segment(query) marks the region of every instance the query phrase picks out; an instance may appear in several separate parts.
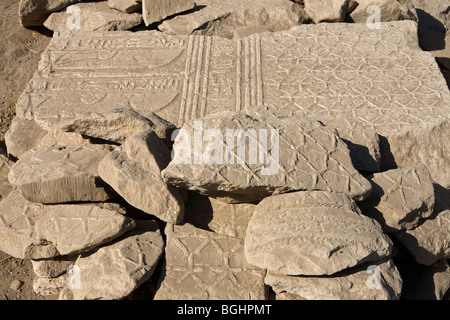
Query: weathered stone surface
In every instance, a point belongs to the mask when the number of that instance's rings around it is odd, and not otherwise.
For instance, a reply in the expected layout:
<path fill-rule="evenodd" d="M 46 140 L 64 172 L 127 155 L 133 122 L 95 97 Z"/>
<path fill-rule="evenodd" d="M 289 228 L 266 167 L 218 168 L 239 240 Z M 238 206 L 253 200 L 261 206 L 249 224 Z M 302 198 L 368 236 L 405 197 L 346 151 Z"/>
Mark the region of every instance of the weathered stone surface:
<path fill-rule="evenodd" d="M 9 172 L 13 164 L 14 163 L 5 156 L 1 154 L 0 155 L 0 199 L 2 199 L 6 197 L 10 194 L 14 187 L 10 184 L 8 177 Z"/>
<path fill-rule="evenodd" d="M 433 212 L 435 202 L 434 189 L 429 170 L 423 165 L 419 165 L 414 167 L 406 169 L 395 169 L 380 173 L 376 173 L 368 177 L 373 187 L 370 197 L 359 205 L 363 213 L 377 220 L 386 232 L 399 231 L 411 229 L 417 226 L 422 219 L 429 218 Z"/>
<path fill-rule="evenodd" d="M 39 68 L 16 106 L 18 117 L 34 120 L 45 128 L 74 117 L 81 112 L 103 112 L 107 110 L 128 107 L 136 111 L 149 110 L 179 127 L 185 122 L 219 111 L 236 110 L 247 112 L 255 106 L 266 106 L 271 109 L 280 109 L 317 118 L 350 118 L 363 125 L 371 127 L 385 137 L 395 134 L 405 135 L 411 129 L 428 128 L 448 119 L 450 94 L 445 81 L 434 59 L 417 45 L 417 24 L 412 21 L 381 23 L 381 29 L 370 30 L 365 24 L 350 24 L 328 23 L 301 25 L 284 32 L 257 34 L 234 41 L 218 37 L 186 36 L 171 36 L 156 32 L 68 33 L 54 36 L 43 56 Z M 88 70 L 80 79 L 79 70 Z"/>
<path fill-rule="evenodd" d="M 441 185 L 446 188 L 450 188 L 450 120 L 448 119 L 440 123 L 429 128 L 419 128 L 412 130 L 405 134 L 393 134 L 388 137 L 387 145 L 382 145 L 382 170 L 385 170 L 397 167 L 402 168 L 412 167 L 423 163 L 429 170 L 433 181 Z"/>
<path fill-rule="evenodd" d="M 13 120 L 9 129 L 5 135 L 5 142 L 7 149 L 8 154 L 16 158 L 20 158 L 22 154 L 28 151 L 37 145 L 40 140 L 47 134 L 47 131 L 40 127 L 35 121 L 23 119 L 16 117 Z"/>
<path fill-rule="evenodd" d="M 393 261 L 389 258 L 382 261 L 342 271 L 332 276 L 313 277 L 280 275 L 269 271 L 266 276 L 265 283 L 270 286 L 277 293 L 285 292 L 299 296 L 309 300 L 399 300 L 402 290 L 402 278 Z"/>
<path fill-rule="evenodd" d="M 385 22 L 391 21 L 406 20 L 410 20 L 417 21 L 417 14 L 411 1 L 412 0 L 406 0 L 401 1 L 397 0 L 356 0 L 358 3 L 358 5 L 354 11 L 350 15 L 353 21 L 357 23 L 373 23 L 376 21 L 371 19 L 372 16 L 378 12 L 371 6 L 375 6 L 379 8 L 380 17 L 380 21 Z"/>
<path fill-rule="evenodd" d="M 83 1 L 84 0 L 54 0 L 50 1 L 46 0 L 21 0 L 19 6 L 19 17 L 22 25 L 26 27 L 37 26 L 42 26 L 45 21 L 52 12 L 60 11 L 70 5 Z"/>
<path fill-rule="evenodd" d="M 307 16 L 304 11 L 297 5 L 288 0 L 261 0 L 257 1 L 249 0 L 196 0 L 196 11 L 185 15 L 174 17 L 163 22 L 159 27 L 160 30 L 168 34 L 188 35 L 190 34 L 213 35 L 229 38 L 233 37 L 234 30 L 241 27 L 254 25 L 265 26 L 271 31 L 275 31 L 286 30 L 305 21 Z"/>
<path fill-rule="evenodd" d="M 129 13 L 138 12 L 142 10 L 142 2 L 139 0 L 108 0 L 108 4 L 111 8 L 119 10 L 123 12 Z"/>
<path fill-rule="evenodd" d="M 33 281 L 33 289 L 35 293 L 44 296 L 57 295 L 66 287 L 69 280 L 70 275 L 66 274 L 56 278 L 52 278 L 36 277 Z"/>
<path fill-rule="evenodd" d="M 266 299 L 266 292 L 264 285 L 265 270 L 249 265 L 246 261 L 243 250 L 243 240 L 196 228 L 190 224 L 178 225 L 167 224 L 165 231 L 167 237 L 165 258 L 165 262 L 160 280 L 160 284 L 155 296 L 155 300 L 261 300 Z"/>
<path fill-rule="evenodd" d="M 112 150 L 104 145 L 87 145 L 63 146 L 55 145 L 49 147 L 35 148 L 25 153 L 12 167 L 9 173 L 9 181 L 14 185 L 18 186 L 26 199 L 33 202 L 48 203 L 57 203 L 87 201 L 104 201 L 110 199 L 115 193 L 99 178 L 99 174 L 97 168 L 100 161 Z"/>
<path fill-rule="evenodd" d="M 39 148 L 49 147 L 57 145 L 62 146 L 72 146 L 85 144 L 86 145 L 92 144 L 88 138 L 85 138 L 80 134 L 72 132 L 65 132 L 55 127 L 49 130 L 46 135 L 42 137 L 39 142 L 34 147 Z"/>
<path fill-rule="evenodd" d="M 123 212 L 119 206 L 95 204 L 77 205 L 59 205 L 47 206 L 30 202 L 23 198 L 20 191 L 16 189 L 6 198 L 0 202 L 0 250 L 17 258 L 26 259 L 38 259 L 51 258 L 61 255 L 67 255 L 90 250 L 103 243 L 108 242 L 134 227 L 134 220 L 124 216 Z"/>
<path fill-rule="evenodd" d="M 392 242 L 382 231 L 381 226 L 374 220 L 361 214 L 355 203 L 347 196 L 335 193 L 316 191 L 311 192 L 298 192 L 269 197 L 261 201 L 256 208 L 252 218 L 249 223 L 245 240 L 245 255 L 248 262 L 255 265 L 280 274 L 293 275 L 330 275 L 340 271 L 366 262 L 377 261 L 391 254 Z"/>
<path fill-rule="evenodd" d="M 243 113 L 224 112 L 206 116 L 199 122 L 184 125 L 174 142 L 175 156 L 162 174 L 164 180 L 179 187 L 197 191 L 208 196 L 226 198 L 228 202 L 247 202 L 258 201 L 269 195 L 299 190 L 326 190 L 343 193 L 361 201 L 370 194 L 371 188 L 370 183 L 353 167 L 348 149 L 335 132 L 317 121 L 305 118 L 279 119 L 268 113 L 261 112 L 258 116 L 250 116 Z M 187 136 L 192 137 L 194 148 L 187 144 Z M 250 137 L 248 143 L 240 140 Z M 207 135 L 214 130 L 212 135 Z M 266 158 L 261 157 L 265 153 Z"/>
<path fill-rule="evenodd" d="M 131 205 L 147 213 L 155 216 L 166 222 L 177 223 L 182 221 L 184 213 L 184 198 L 182 193 L 176 187 L 167 185 L 163 180 L 161 176 L 161 170 L 165 168 L 170 161 L 170 151 L 158 136 L 151 130 L 146 130 L 127 139 L 121 147 L 119 147 L 106 156 L 98 165 L 98 171 L 101 178 L 107 183 Z"/>
<path fill-rule="evenodd" d="M 136 228 L 110 243 L 103 246 L 90 253 L 83 254 L 77 259 L 74 270 L 78 270 L 80 275 L 79 286 L 74 286 L 72 290 L 73 299 L 78 300 L 113 300 L 123 298 L 129 294 L 150 278 L 154 271 L 158 262 L 164 251 L 164 242 L 160 232 L 158 224 L 152 220 L 143 220 L 141 221 L 136 221 Z"/>
<path fill-rule="evenodd" d="M 432 219 L 427 219 L 420 225 L 415 228 L 416 229 L 393 233 L 393 235 L 401 244 L 407 248 L 418 263 L 429 266 L 438 261 L 439 260 L 450 258 L 450 210 L 449 209 L 440 212 Z"/>
<path fill-rule="evenodd" d="M 56 12 L 51 14 L 44 23 L 45 27 L 55 32 L 59 32 L 71 30 L 76 31 L 80 30 L 85 31 L 106 31 L 127 30 L 142 23 L 143 19 L 141 13 L 126 13 L 110 8 L 107 1 L 99 1 L 101 2 L 80 3 L 75 6 L 79 7 L 74 11 L 67 11 L 68 9 L 61 12 Z M 74 17 L 75 11 L 79 16 L 77 25 L 77 21 Z"/>
<path fill-rule="evenodd" d="M 67 272 L 69 267 L 73 265 L 77 259 L 78 255 L 71 255 L 69 256 L 59 256 L 51 259 L 31 260 L 32 266 L 35 273 L 37 277 L 51 278 L 55 278 L 60 276 Z"/>
<path fill-rule="evenodd" d="M 188 199 L 185 205 L 185 213 L 184 222 L 190 223 L 195 227 L 216 232 L 225 235 L 245 239 L 246 231 L 256 205 L 251 203 L 231 204 L 212 198 L 209 198 L 201 195 L 195 192 L 190 192 L 188 195 Z"/>
<path fill-rule="evenodd" d="M 142 0 L 142 12 L 144 21 L 147 27 L 148 26 L 154 23 L 159 22 L 165 19 L 170 16 L 190 10 L 195 8 L 196 3 L 192 0 Z"/>
<path fill-rule="evenodd" d="M 233 39 L 238 39 L 243 38 L 249 36 L 253 34 L 266 32 L 270 31 L 268 27 L 267 26 L 259 25 L 252 25 L 248 26 L 245 26 L 235 29 L 233 33 Z"/>
<path fill-rule="evenodd" d="M 316 24 L 322 22 L 343 22 L 349 10 L 349 0 L 304 0 L 305 9 L 306 13 L 312 21 Z"/>
<path fill-rule="evenodd" d="M 171 135 L 176 126 L 164 120 L 154 113 L 144 110 L 140 112 L 130 109 L 122 108 L 120 109 L 107 110 L 102 112 L 82 112 L 78 113 L 75 118 L 60 123 L 61 130 L 69 132 L 74 132 L 88 136 L 102 139 L 113 142 L 122 143 L 129 137 L 140 132 L 151 128 L 160 138 L 166 141 L 170 141 Z"/>

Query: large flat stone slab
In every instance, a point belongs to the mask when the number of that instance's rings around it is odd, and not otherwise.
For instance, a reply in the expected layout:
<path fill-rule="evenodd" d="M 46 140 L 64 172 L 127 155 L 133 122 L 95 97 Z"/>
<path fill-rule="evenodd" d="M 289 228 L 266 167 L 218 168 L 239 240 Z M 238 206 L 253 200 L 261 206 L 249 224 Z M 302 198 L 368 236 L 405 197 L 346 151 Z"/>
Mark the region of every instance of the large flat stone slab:
<path fill-rule="evenodd" d="M 249 265 L 246 261 L 244 254 L 244 240 L 196 228 L 189 224 L 179 225 L 167 224 L 165 231 L 167 238 L 165 258 L 165 264 L 154 300 L 263 300 L 267 298 L 264 283 L 265 270 Z"/>
<path fill-rule="evenodd" d="M 417 43 L 417 24 L 412 21 L 381 23 L 381 29 L 370 30 L 365 24 L 322 23 L 317 25 L 299 25 L 288 31 L 259 34 L 237 40 L 203 36 L 171 36 L 156 32 L 70 33 L 55 35 L 44 53 L 38 69 L 17 104 L 18 117 L 36 121 L 45 129 L 56 123 L 76 117 L 79 113 L 96 112 L 125 107 L 137 110 L 146 109 L 154 112 L 164 119 L 179 126 L 188 120 L 196 119 L 215 112 L 228 110 L 248 111 L 257 106 L 292 111 L 301 115 L 338 118 L 352 118 L 360 124 L 374 128 L 381 135 L 388 136 L 394 133 L 403 133 L 413 128 L 429 128 L 448 119 L 450 94 L 445 81 L 433 57 L 420 49 Z"/>
<path fill-rule="evenodd" d="M 306 192 L 302 191 L 268 197 L 261 201 L 256 208 L 252 218 L 249 223 L 245 240 L 245 255 L 249 263 L 280 274 L 291 275 L 330 275 L 345 269 L 368 262 L 380 260 L 390 255 L 392 250 L 392 242 L 382 231 L 381 226 L 374 220 L 361 214 L 355 203 L 347 196 L 337 193 L 317 191 Z"/>

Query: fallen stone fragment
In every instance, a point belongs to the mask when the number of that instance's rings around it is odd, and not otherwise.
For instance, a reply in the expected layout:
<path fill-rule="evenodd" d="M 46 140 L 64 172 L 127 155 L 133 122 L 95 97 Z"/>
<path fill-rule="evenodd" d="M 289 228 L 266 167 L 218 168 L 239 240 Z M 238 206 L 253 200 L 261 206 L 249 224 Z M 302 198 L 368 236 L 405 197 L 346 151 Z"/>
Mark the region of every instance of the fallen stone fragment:
<path fill-rule="evenodd" d="M 77 259 L 73 271 L 73 278 L 78 273 L 80 277 L 78 282 L 74 281 L 74 285 L 70 287 L 74 300 L 112 300 L 121 299 L 128 295 L 151 277 L 164 250 L 164 242 L 160 232 L 158 224 L 152 220 L 143 220 L 141 221 L 136 221 L 136 228 L 117 239 L 93 251 L 82 255 Z"/>
<path fill-rule="evenodd" d="M 5 156 L 1 154 L 0 155 L 0 199 L 2 199 L 8 196 L 14 188 L 11 184 L 8 179 L 8 175 L 11 168 L 13 164 L 14 163 Z"/>
<path fill-rule="evenodd" d="M 167 168 L 163 170 L 162 175 L 165 181 L 178 187 L 196 191 L 211 197 L 221 197 L 229 203 L 258 201 L 269 195 L 299 190 L 324 190 L 344 193 L 357 200 L 362 200 L 370 194 L 371 188 L 370 184 L 353 166 L 348 149 L 335 132 L 317 121 L 306 118 L 302 119 L 280 119 L 268 113 L 255 116 L 242 113 L 225 112 L 205 116 L 201 121 L 183 126 L 174 143 L 174 157 Z M 190 144 L 187 139 L 191 139 L 194 146 L 192 150 Z M 248 136 L 248 144 L 244 139 Z"/>
<path fill-rule="evenodd" d="M 382 231 L 381 226 L 374 220 L 361 214 L 355 203 L 351 199 L 344 195 L 336 193 L 317 191 L 297 192 L 269 197 L 261 201 L 256 208 L 252 218 L 249 223 L 245 240 L 245 255 L 249 263 L 280 274 L 291 275 L 330 275 L 345 269 L 367 262 L 377 261 L 390 255 L 392 250 L 392 242 Z"/>
<path fill-rule="evenodd" d="M 159 22 L 170 16 L 184 12 L 193 9 L 197 4 L 192 0 L 142 0 L 142 12 L 144 21 L 146 26 L 148 26 L 154 23 Z"/>
<path fill-rule="evenodd" d="M 355 23 L 374 23 L 377 21 L 384 22 L 404 20 L 409 20 L 418 21 L 417 14 L 411 0 L 355 0 L 359 3 L 354 11 L 349 15 Z M 375 20 L 375 15 L 379 14 L 379 20 Z"/>
<path fill-rule="evenodd" d="M 16 117 L 12 120 L 11 126 L 5 135 L 5 142 L 7 149 L 8 154 L 18 159 L 23 154 L 31 149 L 36 146 L 39 142 L 48 132 L 39 126 L 35 121 L 23 119 Z"/>
<path fill-rule="evenodd" d="M 99 204 L 69 205 L 58 205 L 46 206 L 41 204 L 29 202 L 22 195 L 17 188 L 6 198 L 0 202 L 0 250 L 12 256 L 22 259 L 40 259 L 51 258 L 61 255 L 66 255 L 78 253 L 92 249 L 99 245 L 112 240 L 135 226 L 134 220 L 124 216 L 121 208 L 112 204 L 105 205 Z"/>
<path fill-rule="evenodd" d="M 405 134 L 393 134 L 388 137 L 387 144 L 382 145 L 382 170 L 385 171 L 396 167 L 403 168 L 413 167 L 422 163 L 429 169 L 433 181 L 441 185 L 446 188 L 450 188 L 450 120 L 448 119 L 438 124 L 426 128 L 420 128 L 414 129 Z"/>
<path fill-rule="evenodd" d="M 61 12 L 56 12 L 51 14 L 44 23 L 45 27 L 55 32 L 70 31 L 106 31 L 127 30 L 142 23 L 143 19 L 141 13 L 126 13 L 113 9 L 109 6 L 107 1 L 101 1 L 99 2 L 81 3 L 77 4 L 75 8 L 70 7 Z"/>
<path fill-rule="evenodd" d="M 127 13 L 139 12 L 142 11 L 142 2 L 139 0 L 108 0 L 108 5 L 112 8 Z"/>
<path fill-rule="evenodd" d="M 440 212 L 432 219 L 427 219 L 420 225 L 414 229 L 401 232 L 396 232 L 392 234 L 404 247 L 406 247 L 417 262 L 417 263 L 429 266 L 438 261 L 439 260 L 450 258 L 450 210 L 449 209 Z"/>
<path fill-rule="evenodd" d="M 349 0 L 304 0 L 305 9 L 306 13 L 311 20 L 315 23 L 326 22 L 343 22 L 349 10 Z"/>
<path fill-rule="evenodd" d="M 269 271 L 266 276 L 265 283 L 270 286 L 277 293 L 286 292 L 310 300 L 399 300 L 401 295 L 403 282 L 399 272 L 391 259 L 388 258 L 381 261 L 352 268 L 342 271 L 331 276 L 321 276 L 313 277 L 280 275 Z"/>
<path fill-rule="evenodd" d="M 288 0 L 261 0 L 257 1 L 227 0 L 197 0 L 196 3 L 195 11 L 185 15 L 181 15 L 165 21 L 159 26 L 160 30 L 168 34 L 186 35 L 191 34 L 213 35 L 228 38 L 232 38 L 235 30 L 242 27 L 255 25 L 267 27 L 271 31 L 275 31 L 286 30 L 305 21 L 307 17 L 304 11 L 297 5 Z"/>
<path fill-rule="evenodd" d="M 79 255 L 71 255 L 69 256 L 60 256 L 49 259 L 31 260 L 32 266 L 33 266 L 33 270 L 37 277 L 51 278 L 55 278 L 60 276 L 68 271 L 69 267 L 74 265 L 75 262 Z"/>
<path fill-rule="evenodd" d="M 14 185 L 18 186 L 25 198 L 30 201 L 44 203 L 53 203 L 99 201 L 106 201 L 116 194 L 100 178 L 97 168 L 100 161 L 112 150 L 104 145 L 90 145 L 60 146 L 56 145 L 51 147 L 35 148 L 25 153 L 12 167 L 9 174 L 9 181 Z"/>
<path fill-rule="evenodd" d="M 54 0 L 50 1 L 46 0 L 21 0 L 19 4 L 19 16 L 21 24 L 25 27 L 42 26 L 45 21 L 52 12 L 60 11 L 70 5 L 83 1 L 84 0 Z"/>
<path fill-rule="evenodd" d="M 189 223 L 198 228 L 213 231 L 220 234 L 245 239 L 246 231 L 256 205 L 251 203 L 231 204 L 212 198 L 209 198 L 201 195 L 195 192 L 189 192 L 186 204 L 184 222 Z"/>
<path fill-rule="evenodd" d="M 175 130 L 175 126 L 161 118 L 152 112 L 146 111 L 142 111 L 138 112 L 134 110 L 122 108 L 120 109 L 107 110 L 102 112 L 94 112 L 78 113 L 74 119 L 67 120 L 60 124 L 60 129 L 69 132 L 74 132 L 88 136 L 102 139 L 113 142 L 122 143 L 129 137 L 140 132 L 151 128 L 160 138 L 167 142 L 170 141 L 172 132 Z"/>
<path fill-rule="evenodd" d="M 378 221 L 386 232 L 400 231 L 415 228 L 421 220 L 428 218 L 432 215 L 435 203 L 434 188 L 429 171 L 423 164 L 411 168 L 399 169 L 395 169 L 384 172 L 374 174 L 368 178 L 373 186 L 371 196 L 360 204 L 362 212 Z"/>
<path fill-rule="evenodd" d="M 182 193 L 174 186 L 166 185 L 161 176 L 161 170 L 165 168 L 170 161 L 170 151 L 153 130 L 146 130 L 127 139 L 121 147 L 119 147 L 106 156 L 98 165 L 98 171 L 101 178 L 107 183 L 131 205 L 166 222 L 173 223 L 178 223 L 182 221 L 184 213 L 184 198 Z"/>
<path fill-rule="evenodd" d="M 243 251 L 243 240 L 196 228 L 189 224 L 179 225 L 167 224 L 165 231 L 167 238 L 165 260 L 159 286 L 155 296 L 155 300 L 263 300 L 267 298 L 264 282 L 265 270 L 249 265 L 246 261 Z"/>
<path fill-rule="evenodd" d="M 49 130 L 46 135 L 41 138 L 39 142 L 34 146 L 38 148 L 55 146 L 56 145 L 63 146 L 86 145 L 92 144 L 89 138 L 85 138 L 80 134 L 72 132 L 66 132 L 62 131 L 55 127 Z"/>

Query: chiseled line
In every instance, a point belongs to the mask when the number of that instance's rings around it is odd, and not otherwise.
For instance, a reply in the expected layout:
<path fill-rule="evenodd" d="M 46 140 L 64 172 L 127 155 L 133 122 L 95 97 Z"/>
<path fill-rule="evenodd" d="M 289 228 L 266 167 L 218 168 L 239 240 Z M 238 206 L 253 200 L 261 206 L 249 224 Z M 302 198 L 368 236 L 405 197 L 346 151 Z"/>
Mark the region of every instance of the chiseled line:
<path fill-rule="evenodd" d="M 250 64 L 251 66 L 250 71 L 251 71 L 250 78 L 250 103 L 253 107 L 256 103 L 256 97 L 257 85 L 256 80 L 257 75 L 256 46 L 256 40 L 254 36 L 253 36 L 249 38 L 250 44 Z"/>
<path fill-rule="evenodd" d="M 263 87 L 262 68 L 262 52 L 261 39 L 261 35 L 257 33 L 256 38 L 256 57 L 257 65 L 256 69 L 257 75 L 256 74 L 257 82 L 257 105 L 261 107 L 262 105 L 263 107 L 264 99 Z"/>
<path fill-rule="evenodd" d="M 206 110 L 206 103 L 207 99 L 209 74 L 211 55 L 212 37 L 207 37 L 206 46 L 206 55 L 205 60 L 206 58 L 205 65 L 204 75 L 203 88 L 202 96 L 201 109 L 201 117 L 205 116 Z"/>
<path fill-rule="evenodd" d="M 241 60 L 242 56 L 242 40 L 238 39 L 240 40 L 237 40 L 237 45 L 236 74 L 236 111 L 240 111 L 242 107 L 241 104 L 241 84 L 242 64 Z"/>
<path fill-rule="evenodd" d="M 195 85 L 194 72 L 196 69 L 196 64 L 198 52 L 198 48 L 199 36 L 193 36 L 192 51 L 191 59 L 190 63 L 189 74 L 190 77 L 189 84 L 187 92 L 186 105 L 185 117 L 183 121 L 193 119 L 190 117 L 193 101 L 193 94 L 195 89 Z"/>
<path fill-rule="evenodd" d="M 243 39 L 245 39 L 245 104 L 244 109 L 248 109 L 250 105 L 250 59 L 249 54 L 250 56 L 249 42 L 249 38 L 247 37 Z"/>
<path fill-rule="evenodd" d="M 188 49 L 186 58 L 185 73 L 185 77 L 183 87 L 183 91 L 182 95 L 180 111 L 179 115 L 178 124 L 180 126 L 182 126 L 184 122 L 184 118 L 186 110 L 187 99 L 189 83 L 190 75 L 191 62 L 193 49 L 194 36 L 192 34 L 189 38 Z"/>
<path fill-rule="evenodd" d="M 198 36 L 199 42 L 198 48 L 198 52 L 196 68 L 196 75 L 194 93 L 192 107 L 192 119 L 197 119 L 197 111 L 199 102 L 200 88 L 202 74 L 203 58 L 204 44 L 205 40 L 205 36 Z"/>

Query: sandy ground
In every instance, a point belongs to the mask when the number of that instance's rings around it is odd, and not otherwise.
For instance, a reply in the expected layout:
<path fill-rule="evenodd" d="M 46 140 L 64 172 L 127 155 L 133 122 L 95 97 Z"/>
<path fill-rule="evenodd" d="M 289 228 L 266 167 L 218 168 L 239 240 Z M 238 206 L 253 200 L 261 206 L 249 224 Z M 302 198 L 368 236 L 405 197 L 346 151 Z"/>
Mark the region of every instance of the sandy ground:
<path fill-rule="evenodd" d="M 41 54 L 51 40 L 52 33 L 45 28 L 38 28 L 26 29 L 21 26 L 17 15 L 19 0 L 0 0 L 0 146 L 4 145 L 4 136 L 15 114 L 15 105 L 17 100 L 36 70 Z M 13 258 L 0 251 L 0 300 L 50 300 L 57 299 L 57 296 L 42 296 L 34 293 L 32 286 L 35 275 L 30 261 Z M 136 300 L 152 298 L 155 288 L 155 278 L 143 285 L 128 298 Z M 442 70 L 450 87 L 450 71 Z"/>

